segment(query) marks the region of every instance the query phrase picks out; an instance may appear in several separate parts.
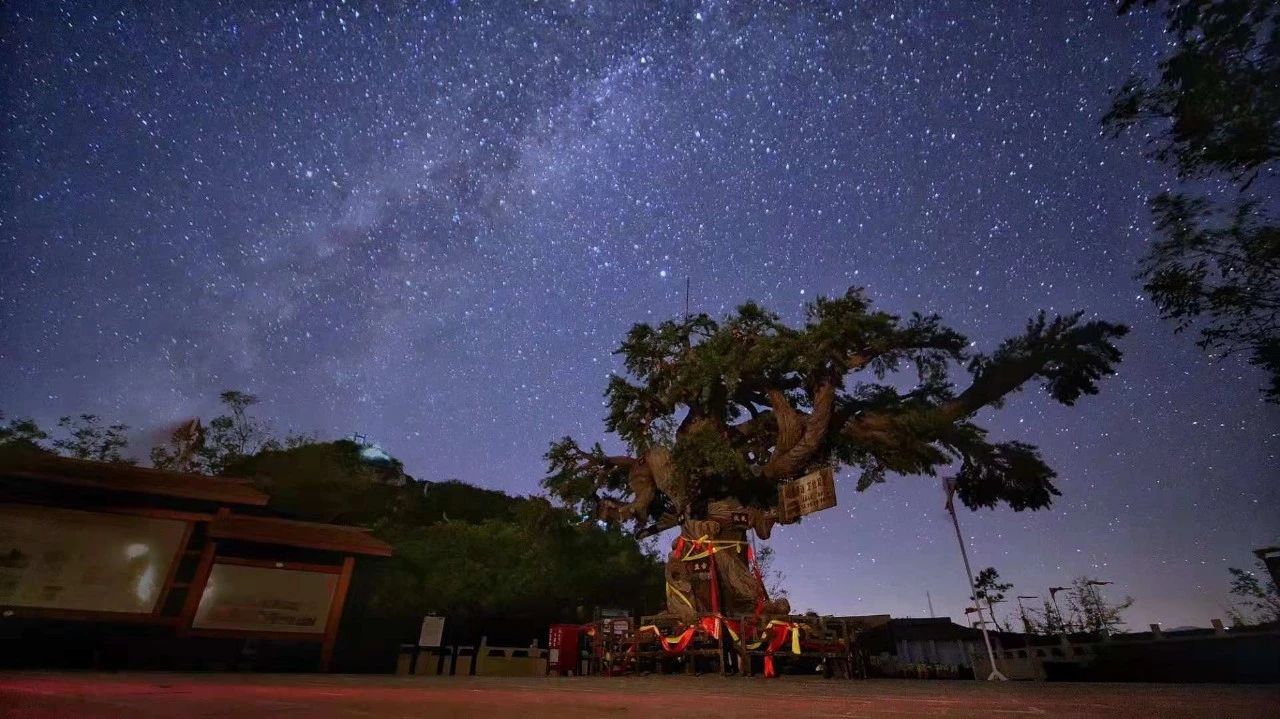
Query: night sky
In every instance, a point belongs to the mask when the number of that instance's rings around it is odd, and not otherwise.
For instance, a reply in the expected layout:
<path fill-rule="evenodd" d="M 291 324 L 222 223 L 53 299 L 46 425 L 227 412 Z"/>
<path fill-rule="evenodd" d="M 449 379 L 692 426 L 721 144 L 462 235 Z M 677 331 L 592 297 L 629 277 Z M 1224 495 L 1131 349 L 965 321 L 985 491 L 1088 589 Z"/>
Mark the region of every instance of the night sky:
<path fill-rule="evenodd" d="M 1157 317 L 1132 275 L 1151 233 L 1145 198 L 1170 181 L 1170 172 L 1143 158 L 1139 137 L 1110 141 L 1098 129 L 1112 87 L 1133 71 L 1149 72 L 1164 46 L 1157 17 L 1116 18 L 1106 2 L 994 3 L 807 3 L 805 8 L 744 10 L 745 4 L 582 2 L 428 4 L 400 10 L 400 3 L 64 3 L 4 2 L 0 19 L 0 410 L 53 425 L 60 414 L 91 412 L 135 427 L 137 456 L 168 426 L 192 415 L 213 416 L 219 390 L 238 387 L 259 394 L 276 427 L 336 437 L 358 432 L 379 443 L 422 479 L 459 479 L 516 493 L 537 492 L 547 442 L 569 433 L 586 442 L 604 438 L 602 394 L 618 340 L 630 325 L 683 313 L 687 276 L 694 310 L 718 315 L 751 297 L 796 320 L 807 300 L 860 284 L 890 312 L 935 311 L 987 350 L 1040 309 L 1086 312 L 1132 325 L 1119 375 L 1071 409 L 1034 390 L 978 417 L 1000 438 L 1034 442 L 1060 474 L 1063 495 L 1049 512 L 962 512 L 976 568 L 995 564 L 1019 593 L 1038 594 L 1081 573 L 1116 582 L 1107 596 L 1133 595 L 1130 626 L 1199 624 L 1224 615 L 1229 567 L 1251 565 L 1251 549 L 1280 540 L 1280 411 L 1260 402 L 1261 377 L 1236 360 L 1215 363 Z M 927 616 L 926 590 L 939 614 L 961 619 L 967 589 L 937 479 L 902 477 L 859 495 L 845 476 L 837 507 L 773 534 L 796 610 Z"/>

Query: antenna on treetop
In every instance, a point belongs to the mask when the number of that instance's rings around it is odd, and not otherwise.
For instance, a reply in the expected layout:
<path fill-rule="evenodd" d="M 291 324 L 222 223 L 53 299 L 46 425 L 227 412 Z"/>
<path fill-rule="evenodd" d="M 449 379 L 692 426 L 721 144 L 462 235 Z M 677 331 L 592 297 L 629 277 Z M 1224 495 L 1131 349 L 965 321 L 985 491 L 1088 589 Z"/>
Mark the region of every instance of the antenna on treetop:
<path fill-rule="evenodd" d="M 686 281 L 685 313 L 686 320 L 690 315 L 690 300 L 691 278 L 687 276 Z"/>

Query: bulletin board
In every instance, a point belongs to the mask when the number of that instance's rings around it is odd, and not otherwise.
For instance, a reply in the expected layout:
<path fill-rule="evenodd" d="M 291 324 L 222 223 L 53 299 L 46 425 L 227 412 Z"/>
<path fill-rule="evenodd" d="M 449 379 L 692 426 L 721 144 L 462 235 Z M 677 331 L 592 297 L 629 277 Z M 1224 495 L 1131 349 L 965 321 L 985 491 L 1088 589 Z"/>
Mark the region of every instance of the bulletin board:
<path fill-rule="evenodd" d="M 339 582 L 339 574 L 332 573 L 221 563 L 214 563 L 192 623 L 193 629 L 233 630 L 237 631 L 309 634 L 324 634 L 331 607 Z"/>
<path fill-rule="evenodd" d="M 155 610 L 186 532 L 187 524 L 179 520 L 15 504 L 0 504 L 0 605 L 46 609 L 149 614 Z"/>

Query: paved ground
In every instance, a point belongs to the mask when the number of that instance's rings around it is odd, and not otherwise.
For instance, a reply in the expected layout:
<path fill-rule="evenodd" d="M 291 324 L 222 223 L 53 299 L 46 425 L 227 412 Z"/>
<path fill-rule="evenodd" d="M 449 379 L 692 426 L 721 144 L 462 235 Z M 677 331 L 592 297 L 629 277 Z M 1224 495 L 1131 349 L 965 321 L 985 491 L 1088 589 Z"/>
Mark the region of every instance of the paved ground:
<path fill-rule="evenodd" d="M 19 719 L 122 717 L 199 719 L 267 717 L 321 719 L 377 717 L 391 719 L 497 717 L 516 719 L 579 719 L 609 717 L 646 717 L 716 719 L 831 717 L 983 717 L 1226 717 L 1280 717 L 1280 686 L 1093 684 L 990 684 L 968 681 L 877 680 L 856 682 L 795 679 L 772 680 L 707 677 L 584 678 L 570 679 L 432 678 L 369 676 L 166 674 L 0 674 L 0 717 Z"/>

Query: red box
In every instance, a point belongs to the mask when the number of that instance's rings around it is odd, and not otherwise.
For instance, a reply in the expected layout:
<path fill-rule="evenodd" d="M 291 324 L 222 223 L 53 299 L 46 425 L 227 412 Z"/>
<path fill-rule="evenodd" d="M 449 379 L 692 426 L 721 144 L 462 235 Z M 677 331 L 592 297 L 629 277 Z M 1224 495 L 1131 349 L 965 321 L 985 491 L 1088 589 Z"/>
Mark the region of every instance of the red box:
<path fill-rule="evenodd" d="M 548 646 L 548 673 L 560 676 L 571 676 L 579 673 L 579 653 L 581 628 L 577 625 L 565 624 L 556 624 L 550 626 Z"/>

